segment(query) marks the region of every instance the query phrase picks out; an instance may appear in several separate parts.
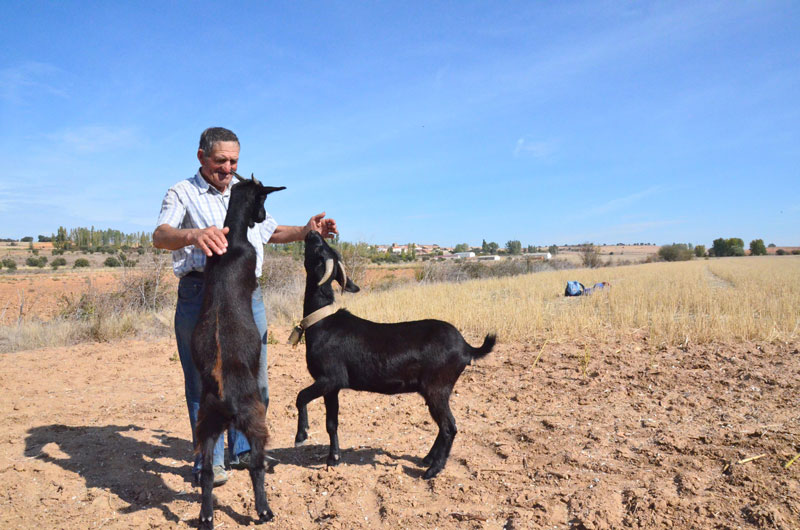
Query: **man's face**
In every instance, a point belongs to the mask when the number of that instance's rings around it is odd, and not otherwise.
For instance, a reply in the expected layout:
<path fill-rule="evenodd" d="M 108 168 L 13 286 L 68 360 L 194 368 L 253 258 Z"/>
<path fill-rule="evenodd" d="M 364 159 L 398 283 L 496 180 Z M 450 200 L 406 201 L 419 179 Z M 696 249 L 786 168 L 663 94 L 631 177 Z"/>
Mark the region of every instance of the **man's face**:
<path fill-rule="evenodd" d="M 237 142 L 229 141 L 216 142 L 208 155 L 199 149 L 197 155 L 201 165 L 201 171 L 203 175 L 209 183 L 221 192 L 225 190 L 230 183 L 233 177 L 233 173 L 237 168 L 240 147 Z"/>

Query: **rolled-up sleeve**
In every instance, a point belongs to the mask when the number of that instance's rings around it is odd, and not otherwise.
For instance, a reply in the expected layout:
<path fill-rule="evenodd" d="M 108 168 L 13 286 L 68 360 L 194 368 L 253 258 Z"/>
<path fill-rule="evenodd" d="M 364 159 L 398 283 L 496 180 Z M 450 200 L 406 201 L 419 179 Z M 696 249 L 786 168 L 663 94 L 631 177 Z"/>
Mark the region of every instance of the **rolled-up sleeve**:
<path fill-rule="evenodd" d="M 278 225 L 277 221 L 267 212 L 265 220 L 258 225 L 259 229 L 259 234 L 263 244 L 267 244 L 275 231 Z"/>
<path fill-rule="evenodd" d="M 169 189 L 166 194 L 162 202 L 161 208 L 156 226 L 167 224 L 174 228 L 180 228 L 182 222 L 186 214 L 186 208 L 180 199 L 177 192 L 173 189 Z"/>

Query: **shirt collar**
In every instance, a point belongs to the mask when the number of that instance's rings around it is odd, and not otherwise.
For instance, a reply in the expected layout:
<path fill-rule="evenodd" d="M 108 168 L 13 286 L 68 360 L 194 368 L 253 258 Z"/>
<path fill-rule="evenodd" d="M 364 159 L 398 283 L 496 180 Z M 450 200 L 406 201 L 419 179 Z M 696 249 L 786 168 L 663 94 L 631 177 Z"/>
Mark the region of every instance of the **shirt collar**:
<path fill-rule="evenodd" d="M 206 181 L 201 174 L 199 168 L 194 177 L 193 181 L 196 187 L 199 189 L 200 193 L 214 193 L 222 195 L 224 197 L 228 197 L 231 192 L 231 185 L 228 185 L 224 192 L 220 192 Z"/>

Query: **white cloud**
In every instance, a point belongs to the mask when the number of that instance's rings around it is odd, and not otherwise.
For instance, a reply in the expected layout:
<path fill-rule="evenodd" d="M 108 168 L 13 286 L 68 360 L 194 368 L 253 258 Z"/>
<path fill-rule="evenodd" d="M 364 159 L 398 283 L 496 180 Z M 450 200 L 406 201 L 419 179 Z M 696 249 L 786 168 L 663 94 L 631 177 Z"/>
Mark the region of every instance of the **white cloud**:
<path fill-rule="evenodd" d="M 588 208 L 584 210 L 578 215 L 572 218 L 577 219 L 583 219 L 589 217 L 608 213 L 619 210 L 632 205 L 651 195 L 661 191 L 661 187 L 652 187 L 645 190 L 625 196 L 612 199 L 600 204 Z"/>
<path fill-rule="evenodd" d="M 108 126 L 94 125 L 71 128 L 52 135 L 51 139 L 71 150 L 84 153 L 93 153 L 128 147 L 141 140 L 132 128 L 119 128 Z"/>
<path fill-rule="evenodd" d="M 522 137 L 517 140 L 514 152 L 514 157 L 525 156 L 529 156 L 538 159 L 546 159 L 556 152 L 556 142 L 551 140 L 541 141 L 536 141 L 529 137 Z"/>
<path fill-rule="evenodd" d="M 53 78 L 62 77 L 63 71 L 54 65 L 38 62 L 27 62 L 20 65 L 0 70 L 0 99 L 13 104 L 22 104 L 25 96 L 37 91 L 67 99 L 68 94 L 62 83 Z"/>

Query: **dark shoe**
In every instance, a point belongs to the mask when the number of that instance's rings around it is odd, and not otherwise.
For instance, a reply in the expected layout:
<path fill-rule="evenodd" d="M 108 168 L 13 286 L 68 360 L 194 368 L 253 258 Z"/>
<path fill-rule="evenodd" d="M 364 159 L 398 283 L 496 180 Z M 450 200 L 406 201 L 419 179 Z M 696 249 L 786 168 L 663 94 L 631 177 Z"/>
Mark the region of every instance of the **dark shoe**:
<path fill-rule="evenodd" d="M 230 468 L 240 470 L 245 469 L 249 469 L 251 464 L 251 453 L 249 450 L 238 455 L 238 460 L 230 464 Z M 266 472 L 272 473 L 274 468 L 279 462 L 278 460 L 264 453 L 264 463 Z"/>

